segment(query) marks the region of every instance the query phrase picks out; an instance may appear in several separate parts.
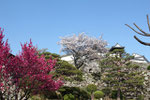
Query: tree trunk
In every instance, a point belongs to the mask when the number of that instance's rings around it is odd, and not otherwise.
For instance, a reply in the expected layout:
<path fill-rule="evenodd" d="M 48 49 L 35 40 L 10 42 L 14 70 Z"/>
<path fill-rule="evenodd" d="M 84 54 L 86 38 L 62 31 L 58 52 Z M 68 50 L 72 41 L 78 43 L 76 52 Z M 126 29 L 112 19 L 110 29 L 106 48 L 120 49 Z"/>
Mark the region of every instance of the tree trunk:
<path fill-rule="evenodd" d="M 107 96 L 103 99 L 106 100 L 110 100 L 109 97 L 110 96 Z"/>
<path fill-rule="evenodd" d="M 94 100 L 94 93 L 92 93 L 91 96 L 91 100 Z"/>
<path fill-rule="evenodd" d="M 0 100 L 4 100 L 2 92 L 0 90 Z"/>
<path fill-rule="evenodd" d="M 120 100 L 120 89 L 119 87 L 117 94 L 117 100 Z"/>

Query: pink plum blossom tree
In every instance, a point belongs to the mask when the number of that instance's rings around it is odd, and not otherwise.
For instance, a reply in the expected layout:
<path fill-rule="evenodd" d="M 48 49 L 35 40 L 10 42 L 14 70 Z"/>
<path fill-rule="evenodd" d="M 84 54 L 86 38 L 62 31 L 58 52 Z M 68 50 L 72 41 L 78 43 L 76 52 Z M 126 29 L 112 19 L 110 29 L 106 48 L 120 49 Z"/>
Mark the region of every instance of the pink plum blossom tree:
<path fill-rule="evenodd" d="M 21 44 L 22 50 L 19 54 L 15 56 L 11 56 L 10 52 L 10 48 L 7 41 L 5 43 L 3 40 L 4 35 L 3 34 L 3 30 L 0 29 L 0 99 L 3 100 L 7 99 L 8 100 L 26 100 L 30 97 L 31 93 L 34 94 L 38 93 L 42 91 L 48 90 L 49 91 L 54 91 L 58 90 L 61 85 L 63 84 L 61 80 L 59 79 L 54 79 L 52 74 L 50 73 L 54 71 L 53 66 L 55 66 L 56 61 L 51 59 L 45 60 L 45 57 L 43 56 L 39 57 L 36 49 L 32 44 L 31 39 L 29 43 Z"/>

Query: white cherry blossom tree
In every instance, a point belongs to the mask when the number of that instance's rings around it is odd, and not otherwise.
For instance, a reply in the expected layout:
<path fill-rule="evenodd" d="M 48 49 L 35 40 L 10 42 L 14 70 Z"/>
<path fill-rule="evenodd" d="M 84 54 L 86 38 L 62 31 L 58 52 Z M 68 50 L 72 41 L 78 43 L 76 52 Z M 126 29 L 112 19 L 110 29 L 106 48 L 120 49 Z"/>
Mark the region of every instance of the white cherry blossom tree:
<path fill-rule="evenodd" d="M 71 36 L 61 37 L 61 39 L 59 43 L 62 46 L 61 51 L 67 53 L 65 54 L 70 54 L 72 55 L 74 60 L 74 64 L 78 69 L 82 67 L 86 62 L 89 62 L 93 60 L 99 59 L 101 58 L 100 54 L 103 53 L 107 52 L 106 45 L 107 47 L 107 43 L 106 41 L 101 38 L 103 37 L 101 37 L 98 39 L 94 37 L 90 37 L 84 33 L 80 33 L 79 35 L 75 35 L 75 34 Z"/>

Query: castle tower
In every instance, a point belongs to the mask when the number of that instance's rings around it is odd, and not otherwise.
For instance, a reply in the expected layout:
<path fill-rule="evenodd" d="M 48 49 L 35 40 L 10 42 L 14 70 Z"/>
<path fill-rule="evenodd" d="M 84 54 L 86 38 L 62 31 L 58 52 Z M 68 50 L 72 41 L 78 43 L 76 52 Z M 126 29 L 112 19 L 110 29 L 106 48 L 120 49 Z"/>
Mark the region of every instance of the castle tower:
<path fill-rule="evenodd" d="M 117 43 L 116 45 L 111 47 L 109 51 L 111 55 L 115 57 L 116 56 L 122 57 L 121 56 L 121 54 L 124 53 L 124 48 L 126 48 Z"/>

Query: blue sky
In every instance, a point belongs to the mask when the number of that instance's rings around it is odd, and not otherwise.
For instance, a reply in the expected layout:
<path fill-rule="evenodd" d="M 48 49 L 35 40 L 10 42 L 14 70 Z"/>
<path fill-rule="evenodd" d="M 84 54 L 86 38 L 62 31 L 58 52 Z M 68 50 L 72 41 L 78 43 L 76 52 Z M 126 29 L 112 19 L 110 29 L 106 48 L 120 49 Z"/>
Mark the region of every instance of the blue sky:
<path fill-rule="evenodd" d="M 146 38 L 138 35 L 125 26 L 126 23 L 133 26 L 132 23 L 135 22 L 144 30 L 149 31 L 146 22 L 146 14 L 150 14 L 150 0 L 0 0 L 0 27 L 4 28 L 5 32 L 5 39 L 8 38 L 11 47 L 12 53 L 16 54 L 20 49 L 20 43 L 24 43 L 32 39 L 34 45 L 37 45 L 39 49 L 46 48 L 51 52 L 59 54 L 60 47 L 57 43 L 60 36 L 65 36 L 71 34 L 76 34 L 84 32 L 91 36 L 98 37 L 103 33 L 103 39 L 108 41 L 110 47 L 118 43 L 125 47 L 126 51 L 130 53 L 138 53 L 146 56 L 150 61 L 150 47 L 144 46 L 138 43 L 133 37 L 133 35 L 137 35 L 141 39 L 144 41 L 150 42 L 150 38 Z"/>

